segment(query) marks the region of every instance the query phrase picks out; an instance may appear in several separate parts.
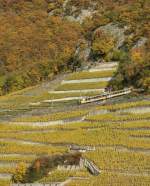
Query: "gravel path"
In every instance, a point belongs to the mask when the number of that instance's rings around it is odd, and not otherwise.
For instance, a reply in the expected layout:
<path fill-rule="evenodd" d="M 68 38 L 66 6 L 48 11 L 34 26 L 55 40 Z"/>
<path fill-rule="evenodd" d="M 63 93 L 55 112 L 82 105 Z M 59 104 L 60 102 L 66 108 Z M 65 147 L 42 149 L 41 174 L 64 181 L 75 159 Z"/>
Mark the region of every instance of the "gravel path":
<path fill-rule="evenodd" d="M 14 122 L 13 121 L 11 122 L 6 123 L 12 125 L 18 125 L 33 126 L 41 126 L 39 127 L 52 126 L 59 125 L 70 124 L 84 121 L 85 117 L 83 116 L 81 117 L 70 118 L 63 120 L 50 121 L 44 122 Z"/>
<path fill-rule="evenodd" d="M 43 142 L 36 142 L 35 140 L 35 142 L 31 140 L 18 139 L 14 138 L 0 138 L 0 141 L 11 142 L 13 142 L 25 145 L 30 145 L 45 146 L 49 146 L 53 147 L 51 146 L 56 147 L 69 147 L 73 144 L 69 143 L 57 143 Z"/>
<path fill-rule="evenodd" d="M 146 107 L 143 106 L 139 107 L 135 107 L 121 110 L 117 111 L 119 113 L 126 112 L 138 114 L 140 114 L 144 113 L 142 114 L 146 113 L 150 113 L 150 107 Z"/>
<path fill-rule="evenodd" d="M 118 66 L 118 62 L 109 62 L 105 63 L 101 63 L 97 65 L 96 66 L 91 68 L 90 70 L 89 68 L 89 72 L 103 71 L 112 70 L 116 70 L 117 66 Z"/>
<path fill-rule="evenodd" d="M 11 179 L 12 175 L 13 174 L 0 173 L 0 179 Z"/>
<path fill-rule="evenodd" d="M 115 173 L 121 175 L 130 176 L 134 176 L 141 177 L 139 176 L 149 177 L 150 176 L 150 172 L 145 170 L 144 170 L 140 172 L 139 173 L 131 170 L 119 169 L 102 169 L 101 172 L 108 173 L 113 173 L 114 174 Z"/>
<path fill-rule="evenodd" d="M 120 128 L 111 128 L 114 130 L 129 131 L 140 131 L 138 130 L 142 131 L 145 131 L 150 130 L 150 127 L 134 127 L 128 128 L 124 128 L 118 127 Z"/>
<path fill-rule="evenodd" d="M 75 100 L 81 100 L 84 98 L 81 96 L 77 97 L 70 97 L 57 99 L 45 100 L 44 99 L 43 103 L 47 103 L 58 102 L 70 101 Z"/>
<path fill-rule="evenodd" d="M 14 142 L 25 145 L 41 145 L 39 146 L 44 145 L 48 145 L 46 143 L 36 142 L 31 141 L 27 140 L 21 140 L 13 138 L 0 138 L 0 142 Z"/>
<path fill-rule="evenodd" d="M 0 161 L 0 168 L 5 167 L 3 168 L 16 167 L 18 163 L 12 162 Z"/>
<path fill-rule="evenodd" d="M 32 154 L 28 154 L 20 153 L 22 154 L 18 153 L 0 153 L 0 156 L 3 157 L 18 157 L 25 156 L 36 157 L 36 155 Z"/>
<path fill-rule="evenodd" d="M 96 72 L 109 71 L 116 71 L 116 67 L 111 67 L 113 68 L 108 67 L 110 68 L 104 67 L 106 68 L 102 67 L 104 68 L 97 68 L 99 69 L 95 68 L 89 69 L 88 73 L 89 72 Z"/>
<path fill-rule="evenodd" d="M 131 152 L 138 153 L 142 153 L 150 155 L 150 147 L 149 149 L 138 147 L 129 147 L 122 145 L 113 145 L 115 146 L 111 145 L 97 145 L 96 148 L 99 149 L 108 149 L 116 151 L 125 152 Z"/>
<path fill-rule="evenodd" d="M 63 85 L 64 84 L 69 84 L 84 83 L 90 83 L 94 82 L 92 83 L 97 82 L 104 82 L 109 81 L 113 78 L 111 77 L 107 77 L 103 78 L 95 78 L 87 79 L 73 80 L 64 80 L 60 83 Z"/>
<path fill-rule="evenodd" d="M 82 90 L 70 90 L 66 91 L 68 90 L 64 91 L 49 91 L 50 94 L 58 94 L 71 93 L 84 93 L 95 92 L 100 93 L 104 92 L 104 89 L 86 89 Z"/>

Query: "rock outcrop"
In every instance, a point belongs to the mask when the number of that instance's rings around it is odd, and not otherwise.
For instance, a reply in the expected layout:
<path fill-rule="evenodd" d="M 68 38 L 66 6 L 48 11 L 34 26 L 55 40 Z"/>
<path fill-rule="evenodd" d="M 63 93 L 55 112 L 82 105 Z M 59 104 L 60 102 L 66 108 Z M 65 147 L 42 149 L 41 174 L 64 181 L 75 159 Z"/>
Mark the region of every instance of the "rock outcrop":
<path fill-rule="evenodd" d="M 104 26 L 101 26 L 94 31 L 94 33 L 95 33 L 100 30 L 104 31 L 104 32 L 109 34 L 113 36 L 114 37 L 116 41 L 116 45 L 115 47 L 116 49 L 120 48 L 123 44 L 125 40 L 125 35 L 124 31 L 125 33 L 125 28 L 122 28 L 117 25 L 117 24 L 110 23 Z"/>

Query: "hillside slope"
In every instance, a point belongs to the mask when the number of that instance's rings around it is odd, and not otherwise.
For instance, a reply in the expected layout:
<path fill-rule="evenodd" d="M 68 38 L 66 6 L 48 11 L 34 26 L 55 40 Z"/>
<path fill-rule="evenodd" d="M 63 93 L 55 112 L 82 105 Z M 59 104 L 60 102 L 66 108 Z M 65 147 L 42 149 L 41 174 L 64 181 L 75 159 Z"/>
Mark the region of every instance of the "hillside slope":
<path fill-rule="evenodd" d="M 117 74 L 117 82 L 112 82 L 114 89 L 131 85 L 137 87 L 142 87 L 146 90 L 150 88 L 149 73 L 150 75 L 149 49 L 149 16 L 150 4 L 149 0 L 134 0 L 128 1 L 122 0 L 118 1 L 112 0 L 93 0 L 95 1 L 85 0 L 74 1 L 70 0 L 58 0 L 54 1 L 44 0 L 35 0 L 31 1 L 25 0 L 0 0 L 0 20 L 1 24 L 0 31 L 0 95 L 1 95 L 39 83 L 40 81 L 52 79 L 54 75 L 63 71 L 72 70 L 86 66 L 88 61 L 93 62 L 101 60 L 109 61 L 112 60 L 122 61 L 121 65 Z"/>

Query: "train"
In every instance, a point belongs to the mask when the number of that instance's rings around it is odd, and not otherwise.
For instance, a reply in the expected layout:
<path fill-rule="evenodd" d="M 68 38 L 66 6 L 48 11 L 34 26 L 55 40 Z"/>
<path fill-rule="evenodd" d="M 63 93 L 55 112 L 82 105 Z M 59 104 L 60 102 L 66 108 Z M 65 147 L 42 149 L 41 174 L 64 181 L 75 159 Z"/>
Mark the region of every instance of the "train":
<path fill-rule="evenodd" d="M 132 88 L 124 88 L 124 89 L 116 91 L 111 91 L 102 93 L 101 95 L 86 97 L 82 98 L 80 102 L 82 104 L 90 103 L 100 101 L 102 101 L 113 98 L 113 97 L 117 97 L 129 94 L 132 92 Z"/>

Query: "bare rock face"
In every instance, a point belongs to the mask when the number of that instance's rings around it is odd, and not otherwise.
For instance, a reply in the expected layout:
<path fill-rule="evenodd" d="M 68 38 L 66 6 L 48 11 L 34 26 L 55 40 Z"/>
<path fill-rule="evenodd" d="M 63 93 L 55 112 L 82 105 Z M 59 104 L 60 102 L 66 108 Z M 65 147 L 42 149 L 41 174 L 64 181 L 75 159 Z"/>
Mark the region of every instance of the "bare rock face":
<path fill-rule="evenodd" d="M 63 4 L 63 9 L 65 12 L 66 8 L 67 4 L 68 4 L 69 0 L 65 0 Z"/>
<path fill-rule="evenodd" d="M 63 10 L 66 18 L 71 21 L 75 21 L 80 23 L 81 24 L 83 23 L 86 18 L 92 18 L 93 14 L 96 13 L 95 6 L 96 8 L 96 4 L 92 2 L 91 2 L 90 6 L 85 8 L 86 7 L 82 8 L 84 7 L 78 7 L 73 4 L 70 3 L 70 0 L 65 0 L 63 4 Z"/>
<path fill-rule="evenodd" d="M 142 47 L 143 46 L 144 46 L 148 39 L 145 37 L 141 37 L 136 43 L 133 47 L 133 49 Z"/>
<path fill-rule="evenodd" d="M 75 54 L 75 56 L 77 56 L 79 60 L 83 61 L 83 62 L 88 60 L 91 52 L 91 43 L 89 41 L 83 40 L 82 42 L 78 44 Z"/>
<path fill-rule="evenodd" d="M 125 28 L 121 28 L 117 25 L 112 23 L 110 23 L 104 26 L 102 26 L 96 29 L 94 33 L 95 33 L 99 30 L 105 31 L 104 32 L 109 34 L 113 36 L 115 38 L 116 42 L 116 44 L 115 49 L 116 49 L 120 48 L 123 44 L 125 40 L 125 35 L 124 31 L 125 33 Z"/>
<path fill-rule="evenodd" d="M 78 22 L 82 24 L 86 18 L 92 18 L 92 17 L 95 12 L 95 11 L 89 9 L 85 10 L 87 9 L 83 9 L 82 11 L 81 9 L 81 12 L 77 18 L 76 19 Z"/>
<path fill-rule="evenodd" d="M 98 31 L 100 30 L 105 32 L 106 33 L 107 33 L 112 36 L 115 40 L 116 44 L 115 42 L 115 48 L 113 49 L 119 49 L 122 45 L 123 47 L 123 45 L 125 41 L 125 33 L 124 33 L 126 29 L 127 28 L 120 28 L 118 25 L 111 23 L 108 24 L 104 26 L 101 26 L 94 31 L 93 34 L 93 35 Z M 75 55 L 78 56 L 79 59 L 83 61 L 87 61 L 89 59 L 91 52 L 91 41 L 88 41 L 84 40 L 83 42 L 78 45 Z"/>
<path fill-rule="evenodd" d="M 73 15 L 75 14 L 68 16 L 66 16 L 67 19 L 71 21 L 75 21 L 80 23 L 81 25 L 83 23 L 86 18 L 92 18 L 93 14 L 97 12 L 95 11 L 90 10 L 84 9 L 80 11 L 82 12 L 77 15 L 79 16 Z"/>

